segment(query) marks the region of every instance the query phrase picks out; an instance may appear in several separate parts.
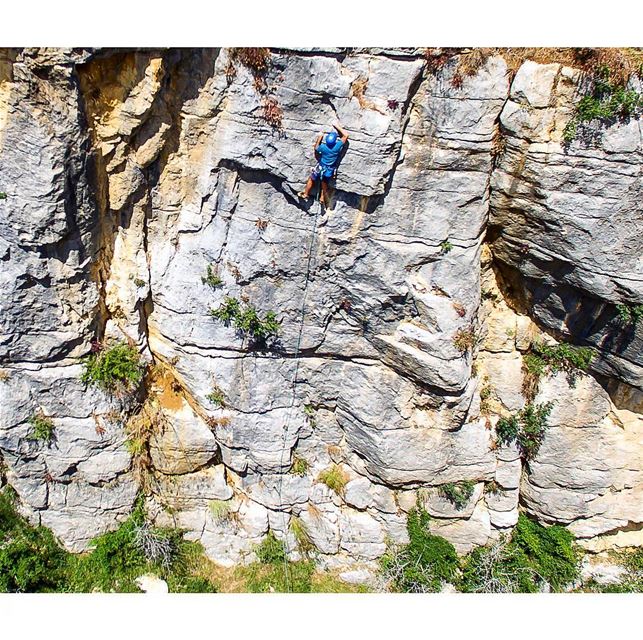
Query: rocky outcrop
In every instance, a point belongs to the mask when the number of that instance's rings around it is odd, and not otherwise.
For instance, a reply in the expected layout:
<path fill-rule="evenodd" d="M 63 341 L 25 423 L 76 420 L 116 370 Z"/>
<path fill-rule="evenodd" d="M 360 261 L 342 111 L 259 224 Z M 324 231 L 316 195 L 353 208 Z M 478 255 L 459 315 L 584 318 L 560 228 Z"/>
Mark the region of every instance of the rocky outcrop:
<path fill-rule="evenodd" d="M 298 552 L 292 519 L 306 529 L 324 567 L 369 569 L 385 551 L 387 541 L 406 542 L 406 512 L 422 499 L 432 517 L 430 526 L 463 553 L 511 529 L 521 507 L 543 521 L 567 524 L 589 548 L 636 543 L 641 528 L 640 361 L 637 330 L 615 336 L 615 303 L 642 303 L 640 256 L 640 121 L 597 132 L 597 146 L 562 142 L 579 78 L 571 68 L 525 62 L 513 77 L 502 56 L 489 57 L 475 75 L 453 82 L 458 57 L 431 72 L 420 50 L 272 51 L 266 74 L 235 61 L 229 50 L 27 50 L 6 52 L 0 67 L 0 188 L 8 197 L 0 202 L 0 363 L 8 378 L 0 384 L 0 449 L 7 476 L 31 518 L 51 527 L 68 547 L 77 550 L 127 515 L 139 490 L 158 523 L 180 526 L 215 560 L 227 565 L 245 561 L 268 530 L 285 539 L 294 558 Z M 555 401 L 547 436 L 536 458 L 526 466 L 514 446 L 497 446 L 493 428 L 498 417 L 523 409 L 522 360 L 533 338 L 548 334 L 601 350 L 591 372 L 571 386 L 562 374 L 542 379 L 536 402 Z M 92 339 L 127 338 L 152 365 L 138 404 L 153 417 L 144 475 L 128 440 L 127 418 L 138 410 L 81 383 L 79 358 L 89 352 Z M 337 118 L 350 132 L 349 148 L 340 166 L 331 206 L 305 205 L 296 195 L 311 168 L 313 138 Z M 279 341 L 262 350 L 208 313 L 227 296 L 279 316 Z M 56 438 L 49 446 L 28 440 L 29 418 L 39 410 L 52 417 Z M 467 504 L 456 509 L 439 488 L 467 480 L 475 485 Z M 331 489 L 320 479 L 331 467 L 344 476 L 342 488 Z M 210 265 L 222 282 L 214 289 L 201 280 Z M 225 399 L 213 403 L 213 388 Z"/>

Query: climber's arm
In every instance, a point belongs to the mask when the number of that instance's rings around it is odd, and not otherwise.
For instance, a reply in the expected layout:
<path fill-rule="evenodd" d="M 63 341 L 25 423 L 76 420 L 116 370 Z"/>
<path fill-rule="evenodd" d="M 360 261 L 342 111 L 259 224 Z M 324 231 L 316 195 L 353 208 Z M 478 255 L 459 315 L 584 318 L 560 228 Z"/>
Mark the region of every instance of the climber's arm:
<path fill-rule="evenodd" d="M 340 134 L 342 143 L 346 143 L 347 139 L 348 140 L 349 136 L 348 132 L 344 129 L 343 129 L 339 123 L 333 125 L 334 127 L 339 133 Z"/>
<path fill-rule="evenodd" d="M 313 150 L 315 153 L 315 159 L 316 157 L 318 161 L 319 159 L 319 155 L 317 152 L 317 147 L 322 143 L 320 142 L 324 139 L 324 135 L 325 134 L 321 133 L 317 136 L 317 140 L 315 140 L 315 145 L 313 146 Z"/>

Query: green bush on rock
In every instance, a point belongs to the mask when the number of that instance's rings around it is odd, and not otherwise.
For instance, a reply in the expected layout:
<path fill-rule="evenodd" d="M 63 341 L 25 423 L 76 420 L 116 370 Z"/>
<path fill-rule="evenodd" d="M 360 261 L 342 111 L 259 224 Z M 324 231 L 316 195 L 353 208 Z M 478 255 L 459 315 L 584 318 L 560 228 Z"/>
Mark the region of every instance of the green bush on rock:
<path fill-rule="evenodd" d="M 546 584 L 554 591 L 561 591 L 578 579 L 580 572 L 580 555 L 574 544 L 574 538 L 571 532 L 560 526 L 545 527 L 521 514 L 510 539 L 504 538 L 488 546 L 476 548 L 465 558 L 460 586 L 462 591 L 480 593 L 534 593 L 542 590 Z"/>
<path fill-rule="evenodd" d="M 544 439 L 547 426 L 547 420 L 553 407 L 552 402 L 540 404 L 527 404 L 520 412 L 509 417 L 501 417 L 496 424 L 496 432 L 499 441 L 504 444 L 516 443 L 524 459 L 531 460 L 536 456 Z"/>
<path fill-rule="evenodd" d="M 155 528 L 147 523 L 141 503 L 117 530 L 103 534 L 94 540 L 90 552 L 76 555 L 65 551 L 58 543 L 51 532 L 43 527 L 32 527 L 16 512 L 14 493 L 6 488 L 0 492 L 0 592 L 139 592 L 135 579 L 144 573 L 153 573 L 166 580 L 171 591 L 212 592 L 217 589 L 206 577 L 199 575 L 199 568 L 203 560 L 203 551 L 199 544 L 183 540 L 180 530 Z"/>
<path fill-rule="evenodd" d="M 430 517 L 424 508 L 419 504 L 408 513 L 407 528 L 409 543 L 403 546 L 391 548 L 381 559 L 381 569 L 391 591 L 414 593 L 439 592 L 444 584 L 455 580 L 459 566 L 458 556 L 452 544 L 443 538 L 429 533 L 428 528 Z"/>
<path fill-rule="evenodd" d="M 117 342 L 107 345 L 95 343 L 95 351 L 83 359 L 84 370 L 80 380 L 84 383 L 96 385 L 108 393 L 115 394 L 129 393 L 134 391 L 142 380 L 146 367 L 137 349 L 122 342 Z"/>

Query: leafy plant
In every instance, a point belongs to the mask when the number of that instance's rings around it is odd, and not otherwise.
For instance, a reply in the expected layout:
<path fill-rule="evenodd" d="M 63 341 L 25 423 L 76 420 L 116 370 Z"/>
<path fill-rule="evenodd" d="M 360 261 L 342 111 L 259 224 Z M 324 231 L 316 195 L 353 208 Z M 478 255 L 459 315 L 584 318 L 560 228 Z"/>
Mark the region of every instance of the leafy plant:
<path fill-rule="evenodd" d="M 467 557 L 464 563 L 460 589 L 467 593 L 533 593 L 538 591 L 538 575 L 536 571 L 531 565 L 528 558 L 520 548 L 503 537 L 489 546 L 479 547 L 473 550 Z"/>
<path fill-rule="evenodd" d="M 210 393 L 206 397 L 211 403 L 218 407 L 223 408 L 225 407 L 225 396 L 223 392 L 219 387 L 215 385 Z"/>
<path fill-rule="evenodd" d="M 3 200 L 7 198 L 7 194 L 4 192 L 0 192 L 0 200 Z"/>
<path fill-rule="evenodd" d="M 574 543 L 574 537 L 568 530 L 560 526 L 545 527 L 521 514 L 510 539 L 504 537 L 488 546 L 475 548 L 465 559 L 460 587 L 463 592 L 488 593 L 512 593 L 516 592 L 531 593 L 538 592 L 544 584 L 549 584 L 553 591 L 561 591 L 579 577 L 580 553 Z"/>
<path fill-rule="evenodd" d="M 256 554 L 259 561 L 264 564 L 272 564 L 287 562 L 287 554 L 284 542 L 276 538 L 274 532 L 269 531 L 267 535 L 256 550 Z"/>
<path fill-rule="evenodd" d="M 27 438 L 30 440 L 41 441 L 49 443 L 53 440 L 55 427 L 52 418 L 45 415 L 43 411 L 40 409 L 30 417 L 28 421 L 32 428 Z"/>
<path fill-rule="evenodd" d="M 643 316 L 643 304 L 636 305 L 618 304 L 616 307 L 620 322 L 625 325 L 637 325 L 639 321 Z"/>
<path fill-rule="evenodd" d="M 222 285 L 223 281 L 220 277 L 215 271 L 212 265 L 208 264 L 206 271 L 206 275 L 201 277 L 202 283 L 215 289 Z"/>
<path fill-rule="evenodd" d="M 537 453 L 543 441 L 547 427 L 547 420 L 553 407 L 553 403 L 549 402 L 541 404 L 527 404 L 520 412 L 509 417 L 501 417 L 496 425 L 496 431 L 499 441 L 505 444 L 509 444 L 515 441 L 523 457 L 527 460 L 533 459 Z"/>
<path fill-rule="evenodd" d="M 51 532 L 43 527 L 31 527 L 15 510 L 15 493 L 7 486 L 0 493 L 0 592 L 49 592 L 63 590 L 65 578 L 65 566 L 67 554 L 57 543 Z"/>
<path fill-rule="evenodd" d="M 566 343 L 551 345 L 536 341 L 531 346 L 530 353 L 526 354 L 523 360 L 523 393 L 528 400 L 533 400 L 537 392 L 540 379 L 545 375 L 551 372 L 556 373 L 563 370 L 566 374 L 569 383 L 572 387 L 576 383 L 579 371 L 586 371 L 596 356 L 595 350 L 589 347 L 575 347 Z"/>
<path fill-rule="evenodd" d="M 147 284 L 145 280 L 138 278 L 134 278 L 134 280 L 133 281 L 136 287 L 141 288 L 145 286 Z"/>
<path fill-rule="evenodd" d="M 49 530 L 43 527 L 33 527 L 16 513 L 14 493 L 6 488 L 0 494 L 0 592 L 98 592 L 139 592 L 135 579 L 145 572 L 153 572 L 166 580 L 171 591 L 188 591 L 211 592 L 217 589 L 204 577 L 196 574 L 198 563 L 204 561 L 203 549 L 199 544 L 183 540 L 180 530 L 154 528 L 146 522 L 144 510 L 140 501 L 130 516 L 117 530 L 104 534 L 93 541 L 91 552 L 77 555 L 64 551 Z"/>
<path fill-rule="evenodd" d="M 457 331 L 453 339 L 453 344 L 455 348 L 463 354 L 464 354 L 473 348 L 476 342 L 476 335 L 473 327 L 469 327 L 465 328 L 462 328 Z"/>
<path fill-rule="evenodd" d="M 228 327 L 240 312 L 240 304 L 237 298 L 226 296 L 222 304 L 216 309 L 210 310 L 210 315 L 224 323 Z"/>
<path fill-rule="evenodd" d="M 575 547 L 573 534 L 566 528 L 558 525 L 545 527 L 521 514 L 512 535 L 512 541 L 527 557 L 540 578 L 549 583 L 554 591 L 559 591 L 577 579 L 579 575 L 580 551 Z"/>
<path fill-rule="evenodd" d="M 643 106 L 643 96 L 633 89 L 627 89 L 623 78 L 612 80 L 610 68 L 604 65 L 597 68 L 593 76 L 591 91 L 580 99 L 576 107 L 576 113 L 564 129 L 563 138 L 569 144 L 577 135 L 579 125 L 596 120 L 604 124 L 609 124 L 619 119 L 623 120 L 636 115 Z"/>
<path fill-rule="evenodd" d="M 440 487 L 440 493 L 449 501 L 453 503 L 456 509 L 460 510 L 467 505 L 473 494 L 475 487 L 475 483 L 471 481 L 467 480 L 456 483 L 448 483 Z"/>
<path fill-rule="evenodd" d="M 446 254 L 450 252 L 453 248 L 453 244 L 447 239 L 443 240 L 440 245 L 442 255 L 443 254 Z"/>
<path fill-rule="evenodd" d="M 143 377 L 146 367 L 136 348 L 130 346 L 123 342 L 117 342 L 107 346 L 99 345 L 98 350 L 83 359 L 84 370 L 80 380 L 84 383 L 96 385 L 108 393 L 119 394 L 126 392 L 131 393 L 137 388 Z"/>
<path fill-rule="evenodd" d="M 242 307 L 236 298 L 226 297 L 221 306 L 210 311 L 211 315 L 228 326 L 232 323 L 241 335 L 250 337 L 253 342 L 259 344 L 264 344 L 268 338 L 277 336 L 280 329 L 280 324 L 276 318 L 276 314 L 272 311 L 268 311 L 263 318 L 259 314 L 255 308 L 251 306 Z"/>
<path fill-rule="evenodd" d="M 304 476 L 309 468 L 309 463 L 303 458 L 294 456 L 290 472 L 294 474 L 300 476 Z"/>
<path fill-rule="evenodd" d="M 444 583 L 453 582 L 456 577 L 459 566 L 458 556 L 453 545 L 443 538 L 428 532 L 429 514 L 419 505 L 408 513 L 407 530 L 410 542 L 406 545 L 390 548 L 381 559 L 381 571 L 391 590 L 399 592 L 419 593 L 440 591 Z"/>
<path fill-rule="evenodd" d="M 341 466 L 335 464 L 330 467 L 319 474 L 318 480 L 327 486 L 337 494 L 342 497 L 348 480 L 348 476 Z"/>

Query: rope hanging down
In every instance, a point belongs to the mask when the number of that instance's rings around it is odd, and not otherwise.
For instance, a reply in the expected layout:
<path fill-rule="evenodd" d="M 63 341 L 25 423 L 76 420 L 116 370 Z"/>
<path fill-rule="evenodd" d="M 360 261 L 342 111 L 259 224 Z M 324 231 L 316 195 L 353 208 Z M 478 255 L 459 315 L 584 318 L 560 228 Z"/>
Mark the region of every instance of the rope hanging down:
<path fill-rule="evenodd" d="M 309 244 L 301 311 L 301 321 L 295 351 L 295 369 L 292 382 L 292 395 L 291 400 L 283 430 L 280 463 L 280 470 L 283 470 L 284 457 L 286 449 L 286 443 L 292 415 L 296 400 L 297 381 L 300 364 L 299 356 L 305 323 L 305 310 L 313 251 L 316 235 L 318 216 L 322 208 L 321 201 L 321 181 L 320 179 L 317 197 L 314 207 L 315 207 L 311 237 Z M 290 576 L 290 571 L 287 557 L 284 557 L 284 567 L 288 592 L 292 591 Z M 279 473 L 278 495 L 280 508 L 283 503 L 282 497 L 283 476 L 283 472 Z M 284 531 L 284 536 L 287 536 L 286 519 L 286 514 L 282 509 L 282 527 Z"/>

